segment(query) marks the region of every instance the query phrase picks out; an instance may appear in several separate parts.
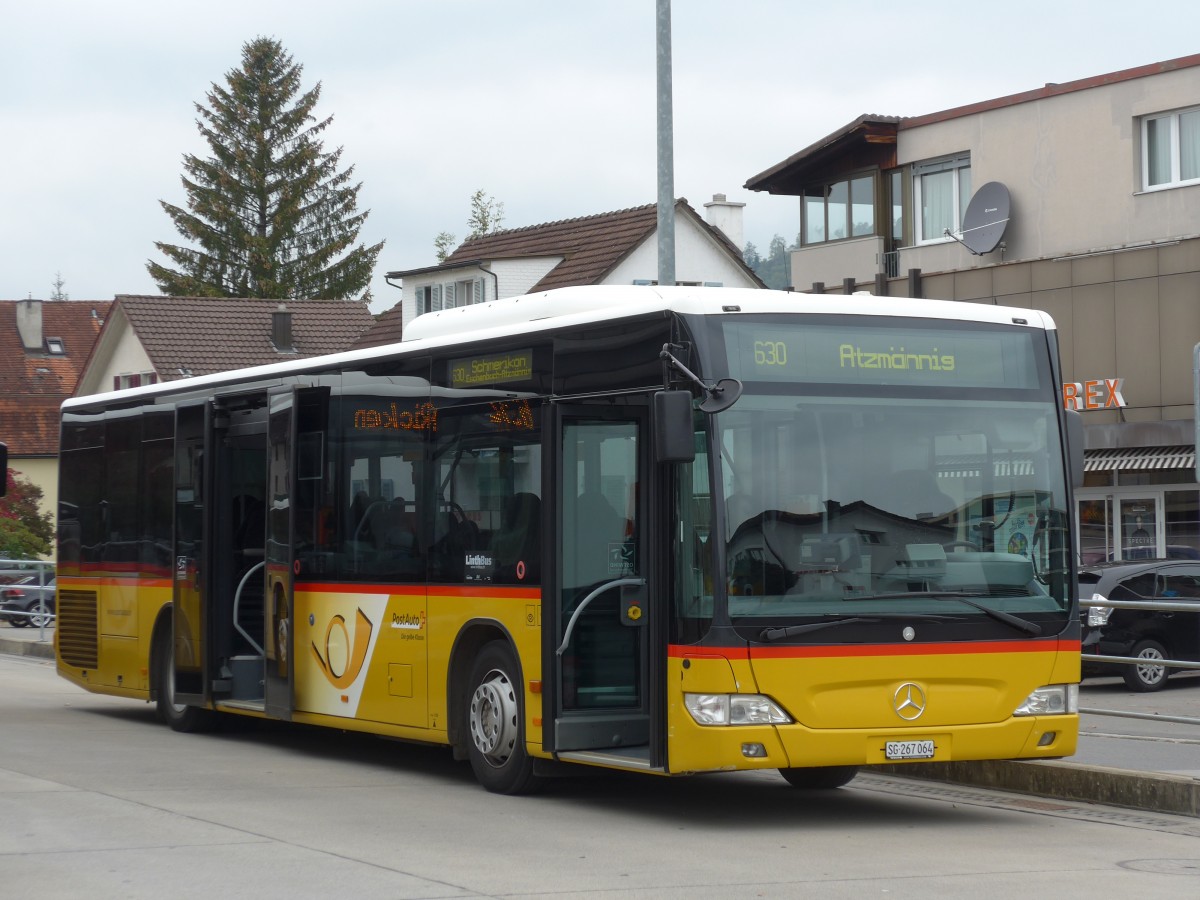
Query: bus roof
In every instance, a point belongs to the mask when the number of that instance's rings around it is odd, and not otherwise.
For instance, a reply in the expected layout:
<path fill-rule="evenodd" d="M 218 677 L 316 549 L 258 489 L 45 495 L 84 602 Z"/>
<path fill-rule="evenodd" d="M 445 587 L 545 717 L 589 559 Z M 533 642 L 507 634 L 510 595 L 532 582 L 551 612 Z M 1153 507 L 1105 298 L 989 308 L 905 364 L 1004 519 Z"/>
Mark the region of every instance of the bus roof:
<path fill-rule="evenodd" d="M 70 398 L 63 403 L 63 409 L 120 399 L 154 396 L 247 380 L 289 376 L 333 366 L 384 360 L 401 348 L 405 353 L 481 340 L 496 339 L 659 312 L 701 315 L 780 313 L 900 317 L 1017 325 L 1054 331 L 1056 325 L 1048 314 L 1037 310 L 968 302 L 877 296 L 862 292 L 851 295 L 824 295 L 745 288 L 619 285 L 570 287 L 429 313 L 416 318 L 404 329 L 403 342 L 169 381 L 120 391 Z"/>

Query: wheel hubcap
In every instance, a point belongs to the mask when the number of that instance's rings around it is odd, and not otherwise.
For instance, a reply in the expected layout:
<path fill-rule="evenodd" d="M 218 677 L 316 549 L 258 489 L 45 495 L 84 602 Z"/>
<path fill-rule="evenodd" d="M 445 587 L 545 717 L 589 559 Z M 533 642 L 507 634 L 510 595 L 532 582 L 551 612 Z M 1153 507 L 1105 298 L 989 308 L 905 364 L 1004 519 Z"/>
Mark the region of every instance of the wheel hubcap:
<path fill-rule="evenodd" d="M 1161 660 L 1165 657 L 1155 649 L 1145 649 L 1138 655 L 1139 659 L 1146 660 L 1147 664 L 1138 664 L 1136 668 L 1139 677 L 1147 684 L 1156 684 L 1165 676 L 1165 666 L 1148 664 L 1151 660 Z"/>
<path fill-rule="evenodd" d="M 482 756 L 493 766 L 502 766 L 509 758 L 514 748 L 518 733 L 517 712 L 518 707 L 514 688 L 507 675 L 500 670 L 490 670 L 471 696 L 469 723 L 473 743 Z"/>

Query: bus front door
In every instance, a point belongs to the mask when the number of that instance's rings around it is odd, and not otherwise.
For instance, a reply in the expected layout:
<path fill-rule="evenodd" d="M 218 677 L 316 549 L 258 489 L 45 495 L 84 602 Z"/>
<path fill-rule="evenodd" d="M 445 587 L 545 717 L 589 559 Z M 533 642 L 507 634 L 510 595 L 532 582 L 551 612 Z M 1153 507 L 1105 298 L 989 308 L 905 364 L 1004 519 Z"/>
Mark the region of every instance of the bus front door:
<path fill-rule="evenodd" d="M 552 617 L 555 723 L 553 742 L 555 752 L 588 751 L 643 758 L 643 764 L 650 764 L 649 636 L 655 631 L 646 602 L 646 498 L 640 489 L 647 469 L 645 439 L 647 419 L 640 410 L 558 406 L 557 411 L 555 485 L 556 579 Z"/>

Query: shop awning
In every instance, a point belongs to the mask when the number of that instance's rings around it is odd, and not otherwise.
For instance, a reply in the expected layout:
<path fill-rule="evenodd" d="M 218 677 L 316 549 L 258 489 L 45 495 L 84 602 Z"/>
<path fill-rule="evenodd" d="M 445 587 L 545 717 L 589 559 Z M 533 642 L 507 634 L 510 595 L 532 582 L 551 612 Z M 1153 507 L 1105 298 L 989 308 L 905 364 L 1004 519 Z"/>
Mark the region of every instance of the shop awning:
<path fill-rule="evenodd" d="M 1105 449 L 1085 450 L 1085 471 L 1090 472 L 1116 470 L 1195 469 L 1195 447 L 1190 445 L 1170 446 Z"/>

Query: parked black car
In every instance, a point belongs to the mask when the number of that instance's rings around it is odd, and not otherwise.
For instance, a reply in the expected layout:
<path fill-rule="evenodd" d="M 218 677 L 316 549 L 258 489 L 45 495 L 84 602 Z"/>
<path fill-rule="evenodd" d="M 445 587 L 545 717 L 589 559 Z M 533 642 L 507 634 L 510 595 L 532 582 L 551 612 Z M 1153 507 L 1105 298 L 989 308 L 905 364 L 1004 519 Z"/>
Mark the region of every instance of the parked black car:
<path fill-rule="evenodd" d="M 38 627 L 51 624 L 55 616 L 56 585 L 54 576 L 50 575 L 45 583 L 39 586 L 37 575 L 24 577 L 20 581 L 0 588 L 0 621 L 6 621 L 16 627 L 31 626 Z M 45 605 L 44 611 L 42 605 L 43 597 Z"/>
<path fill-rule="evenodd" d="M 1144 692 L 1162 689 L 1173 670 L 1155 662 L 1167 659 L 1195 662 L 1200 660 L 1200 612 L 1118 609 L 1088 605 L 1090 600 L 1165 602 L 1186 601 L 1200 603 L 1200 561 L 1175 559 L 1098 564 L 1081 568 L 1079 575 L 1079 590 L 1083 631 L 1083 653 L 1138 658 L 1138 664 L 1099 663 L 1084 661 L 1084 674 L 1120 674 L 1131 689 Z"/>

